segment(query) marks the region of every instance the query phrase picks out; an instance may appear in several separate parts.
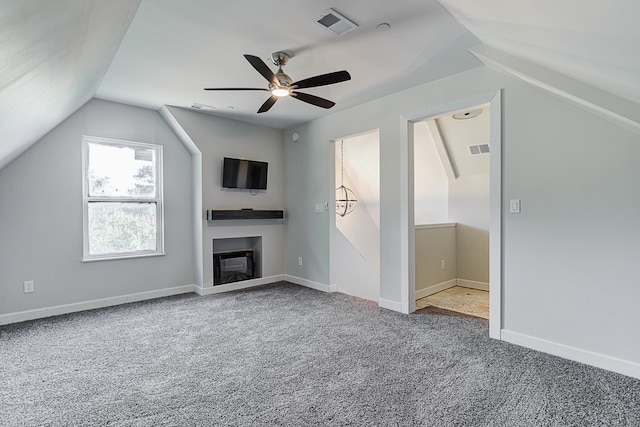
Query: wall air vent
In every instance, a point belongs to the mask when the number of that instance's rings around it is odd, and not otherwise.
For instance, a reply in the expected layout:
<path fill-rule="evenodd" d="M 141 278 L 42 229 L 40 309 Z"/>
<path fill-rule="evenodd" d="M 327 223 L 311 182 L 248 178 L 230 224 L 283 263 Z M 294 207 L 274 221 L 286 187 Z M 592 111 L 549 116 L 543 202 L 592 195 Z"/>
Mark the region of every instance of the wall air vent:
<path fill-rule="evenodd" d="M 358 25 L 353 22 L 333 9 L 329 9 L 322 14 L 322 15 L 316 22 L 323 27 L 328 29 L 334 32 L 339 35 L 342 35 L 358 27 Z"/>
<path fill-rule="evenodd" d="M 468 146 L 470 154 L 471 155 L 473 156 L 490 153 L 490 151 L 489 144 L 480 144 L 478 145 L 472 145 Z"/>

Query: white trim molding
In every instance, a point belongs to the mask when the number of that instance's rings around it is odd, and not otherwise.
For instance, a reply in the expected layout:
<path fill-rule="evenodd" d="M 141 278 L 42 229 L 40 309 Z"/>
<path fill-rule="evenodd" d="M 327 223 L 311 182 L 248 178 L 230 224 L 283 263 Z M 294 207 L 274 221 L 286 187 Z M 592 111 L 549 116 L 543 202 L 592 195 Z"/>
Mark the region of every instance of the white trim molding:
<path fill-rule="evenodd" d="M 194 269 L 196 286 L 204 287 L 204 273 L 203 224 L 204 220 L 202 214 L 203 208 L 202 157 L 202 153 L 195 143 L 169 110 L 166 106 L 162 106 L 158 111 L 167 124 L 178 137 L 182 143 L 191 155 L 192 173 L 192 197 L 193 239 L 195 262 Z"/>
<path fill-rule="evenodd" d="M 546 353 L 577 362 L 589 365 L 639 379 L 640 379 L 640 364 L 606 355 L 550 341 L 503 329 L 501 332 L 501 340 L 517 345 Z"/>
<path fill-rule="evenodd" d="M 408 313 L 415 311 L 415 250 L 413 237 L 415 230 L 414 216 L 413 171 L 413 161 L 408 161 L 409 155 L 413 160 L 413 131 L 412 124 L 417 121 L 438 117 L 447 113 L 481 105 L 489 104 L 490 113 L 490 221 L 489 249 L 490 303 L 489 336 L 499 340 L 502 323 L 502 168 L 502 109 L 501 105 L 502 89 L 491 92 L 477 95 L 461 100 L 456 100 L 401 117 L 401 159 L 403 171 L 406 165 L 406 173 L 401 176 L 400 194 L 401 222 L 399 231 L 402 236 L 400 258 L 403 272 L 408 271 L 399 277 L 401 289 L 401 312 Z M 476 51 L 471 51 L 477 57 Z M 406 226 L 407 222 L 412 226 Z"/>
<path fill-rule="evenodd" d="M 195 286 L 195 292 L 202 296 L 222 293 L 226 292 L 254 287 L 281 281 L 285 279 L 283 275 L 275 275 L 271 276 L 246 280 L 225 284 L 207 287 Z"/>
<path fill-rule="evenodd" d="M 415 291 L 415 299 L 417 300 L 456 286 L 485 291 L 489 292 L 489 283 L 484 282 L 474 281 L 463 279 L 453 279 L 433 285 Z"/>
<path fill-rule="evenodd" d="M 388 300 L 383 298 L 379 298 L 378 301 L 378 305 L 379 307 L 398 312 L 402 313 L 402 308 L 403 306 L 401 302 L 399 302 Z"/>
<path fill-rule="evenodd" d="M 434 294 L 453 287 L 457 285 L 457 279 L 453 279 L 433 285 L 427 287 L 423 289 L 416 290 L 415 295 L 415 300 L 420 299 Z"/>
<path fill-rule="evenodd" d="M 469 280 L 465 279 L 457 279 L 457 286 L 473 289 L 485 291 L 490 291 L 489 284 L 490 283 Z"/>
<path fill-rule="evenodd" d="M 319 291 L 331 293 L 337 291 L 337 285 L 333 284 L 334 285 L 329 285 L 321 283 L 298 277 L 285 274 L 284 276 L 284 280 L 295 284 L 314 289 Z"/>
<path fill-rule="evenodd" d="M 414 226 L 414 230 L 425 229 L 446 228 L 456 227 L 457 223 L 453 222 L 454 223 L 443 223 L 423 224 L 418 224 Z"/>
<path fill-rule="evenodd" d="M 86 135 L 82 135 L 82 187 L 83 209 L 83 247 L 82 262 L 112 260 L 164 255 L 164 201 L 163 178 L 163 145 L 114 139 Z M 145 242 L 138 242 L 138 247 L 123 251 L 112 247 L 101 252 L 95 252 L 92 244 L 92 233 L 90 207 L 99 204 L 152 206 L 155 213 L 155 248 L 145 248 Z M 110 150 L 114 155 L 118 152 L 123 155 L 122 149 L 130 150 L 129 154 L 137 156 L 140 151 L 153 153 L 151 158 L 141 159 L 151 164 L 154 192 L 150 194 L 135 194 L 127 196 L 101 191 L 94 192 L 91 188 L 91 162 L 106 157 L 99 154 L 95 157 L 90 154 L 95 150 Z M 109 176 L 122 166 L 118 162 L 124 160 L 107 156 L 109 160 L 108 165 L 101 165 L 107 169 L 99 173 Z"/>
<path fill-rule="evenodd" d="M 571 102 L 581 107 L 589 110 L 608 120 L 612 121 L 636 133 L 640 132 L 640 109 L 638 104 L 627 99 L 622 98 L 617 95 L 541 66 L 519 57 L 510 54 L 485 44 L 473 47 L 468 50 L 488 67 L 497 71 L 511 76 Z"/>
<path fill-rule="evenodd" d="M 0 315 L 0 325 L 3 325 L 20 322 L 67 314 L 129 303 L 194 292 L 195 290 L 195 285 L 185 285 L 176 287 L 106 298 L 37 309 L 7 314 Z"/>

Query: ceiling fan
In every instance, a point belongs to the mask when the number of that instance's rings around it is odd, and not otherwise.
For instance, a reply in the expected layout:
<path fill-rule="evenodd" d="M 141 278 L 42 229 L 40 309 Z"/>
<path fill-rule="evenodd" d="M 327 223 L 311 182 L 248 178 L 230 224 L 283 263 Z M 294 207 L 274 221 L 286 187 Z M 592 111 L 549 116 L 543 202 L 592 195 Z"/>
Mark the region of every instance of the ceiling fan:
<path fill-rule="evenodd" d="M 336 104 L 329 100 L 313 95 L 297 91 L 297 89 L 302 89 L 328 85 L 343 82 L 351 79 L 350 74 L 346 71 L 340 71 L 319 75 L 294 82 L 281 68 L 290 60 L 290 55 L 284 52 L 276 52 L 271 55 L 271 59 L 278 69 L 275 75 L 262 59 L 256 56 L 245 54 L 244 56 L 247 60 L 269 83 L 268 88 L 204 88 L 204 90 L 221 91 L 235 91 L 258 90 L 271 92 L 271 95 L 262 105 L 256 113 L 262 113 L 268 111 L 280 97 L 290 96 L 301 101 L 320 107 L 327 109 L 332 107 Z"/>

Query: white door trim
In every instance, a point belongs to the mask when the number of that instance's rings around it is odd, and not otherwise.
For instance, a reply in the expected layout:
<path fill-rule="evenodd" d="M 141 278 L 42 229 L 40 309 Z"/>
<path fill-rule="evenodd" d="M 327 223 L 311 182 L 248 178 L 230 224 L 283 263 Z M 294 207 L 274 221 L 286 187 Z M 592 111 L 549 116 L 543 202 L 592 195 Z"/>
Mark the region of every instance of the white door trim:
<path fill-rule="evenodd" d="M 489 241 L 490 263 L 489 267 L 490 309 L 489 334 L 491 338 L 500 339 L 502 324 L 502 165 L 502 139 L 501 130 L 502 114 L 501 103 L 502 91 L 497 91 L 483 94 L 433 107 L 425 111 L 401 116 L 401 163 L 403 174 L 401 178 L 401 226 L 402 240 L 401 261 L 403 266 L 401 279 L 401 304 L 403 313 L 412 313 L 415 309 L 415 258 L 414 235 L 414 199 L 413 184 L 414 180 L 413 161 L 413 123 L 463 109 L 489 103 L 490 113 L 490 221 L 490 236 Z"/>

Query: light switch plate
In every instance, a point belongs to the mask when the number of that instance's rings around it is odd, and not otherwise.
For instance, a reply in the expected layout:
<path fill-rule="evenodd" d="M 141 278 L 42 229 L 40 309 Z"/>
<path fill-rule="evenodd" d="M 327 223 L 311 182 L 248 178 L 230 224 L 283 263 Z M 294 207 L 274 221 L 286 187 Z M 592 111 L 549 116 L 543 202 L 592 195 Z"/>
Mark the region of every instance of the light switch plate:
<path fill-rule="evenodd" d="M 328 210 L 328 202 L 323 202 L 325 203 L 316 203 L 315 206 L 315 212 L 318 213 L 323 212 Z"/>
<path fill-rule="evenodd" d="M 510 213 L 520 213 L 521 211 L 521 203 L 520 199 L 511 199 L 510 202 Z"/>

